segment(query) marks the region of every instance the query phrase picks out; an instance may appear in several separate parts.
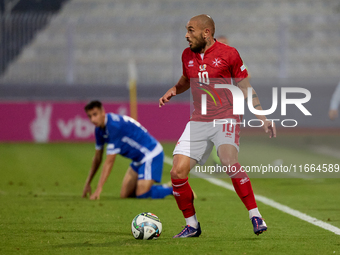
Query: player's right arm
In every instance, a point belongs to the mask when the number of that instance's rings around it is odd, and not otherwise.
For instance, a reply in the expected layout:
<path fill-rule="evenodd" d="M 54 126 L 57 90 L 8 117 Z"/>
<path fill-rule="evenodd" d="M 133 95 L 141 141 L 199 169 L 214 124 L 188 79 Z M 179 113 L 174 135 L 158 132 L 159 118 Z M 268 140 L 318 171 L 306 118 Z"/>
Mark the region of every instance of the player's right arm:
<path fill-rule="evenodd" d="M 184 92 L 190 88 L 190 80 L 186 77 L 183 75 L 182 75 L 177 84 L 168 90 L 159 100 L 159 107 L 162 107 L 166 103 L 174 96 L 178 94 L 180 94 Z"/>
<path fill-rule="evenodd" d="M 111 172 L 115 161 L 116 155 L 117 154 L 108 154 L 104 163 L 102 172 L 96 189 L 94 193 L 90 196 L 90 200 L 95 200 L 99 199 L 104 185 L 108 178 Z"/>
<path fill-rule="evenodd" d="M 83 192 L 82 197 L 87 197 L 87 194 L 91 195 L 92 191 L 91 190 L 91 185 L 90 187 L 91 182 L 99 168 L 100 165 L 102 161 L 103 151 L 103 149 L 97 149 L 95 152 L 94 159 L 93 157 L 91 168 L 87 179 L 85 185 Z"/>

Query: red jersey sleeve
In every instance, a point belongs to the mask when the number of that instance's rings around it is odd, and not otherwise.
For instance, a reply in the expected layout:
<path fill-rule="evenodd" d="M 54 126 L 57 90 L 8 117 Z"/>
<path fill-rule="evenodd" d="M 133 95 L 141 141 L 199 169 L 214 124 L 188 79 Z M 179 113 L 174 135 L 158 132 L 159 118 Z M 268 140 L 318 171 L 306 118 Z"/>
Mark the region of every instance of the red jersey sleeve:
<path fill-rule="evenodd" d="M 192 66 L 193 66 L 192 53 L 190 49 L 191 48 L 187 48 L 183 51 L 182 56 L 182 61 L 183 75 L 184 77 L 189 78 L 188 75 L 188 68 Z"/>
<path fill-rule="evenodd" d="M 242 80 L 247 77 L 248 77 L 248 73 L 246 68 L 238 52 L 235 48 L 231 48 L 233 49 L 229 57 L 230 57 L 230 62 L 231 66 L 230 66 L 232 78 L 237 82 L 241 81 Z"/>
<path fill-rule="evenodd" d="M 182 54 L 182 62 L 183 76 L 187 78 L 188 78 L 187 72 L 186 68 L 187 70 L 187 64 L 188 66 L 187 59 L 187 50 L 185 49 Z"/>

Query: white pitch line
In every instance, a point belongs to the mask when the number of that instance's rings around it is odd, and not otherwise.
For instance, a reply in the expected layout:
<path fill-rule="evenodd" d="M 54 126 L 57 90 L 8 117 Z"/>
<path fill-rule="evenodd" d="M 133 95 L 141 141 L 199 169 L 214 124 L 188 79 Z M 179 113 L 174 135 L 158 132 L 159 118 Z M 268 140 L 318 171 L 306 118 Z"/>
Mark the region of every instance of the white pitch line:
<path fill-rule="evenodd" d="M 319 227 L 332 232 L 338 235 L 340 235 L 340 229 L 330 224 L 317 219 L 299 211 L 293 209 L 289 207 L 274 201 L 274 200 L 268 198 L 260 195 L 255 195 L 256 200 L 261 202 L 265 204 L 295 217 Z M 211 183 L 235 192 L 233 185 L 230 184 L 223 181 L 219 179 L 213 178 L 208 177 L 208 175 L 201 173 L 191 172 L 191 174 L 202 178 Z M 172 160 L 170 157 L 166 156 L 165 155 L 164 162 L 170 165 L 172 165 Z"/>
<path fill-rule="evenodd" d="M 319 154 L 332 157 L 339 159 L 340 159 L 340 150 L 327 146 L 310 146 L 310 149 L 314 152 L 318 154 Z"/>

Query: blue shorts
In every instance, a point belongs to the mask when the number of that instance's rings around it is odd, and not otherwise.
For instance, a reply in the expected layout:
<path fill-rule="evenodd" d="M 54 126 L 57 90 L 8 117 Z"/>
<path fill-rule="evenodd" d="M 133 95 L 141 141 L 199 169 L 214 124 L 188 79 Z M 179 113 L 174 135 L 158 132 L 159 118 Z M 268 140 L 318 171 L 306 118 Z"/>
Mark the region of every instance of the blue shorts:
<path fill-rule="evenodd" d="M 138 180 L 153 180 L 158 183 L 161 182 L 163 167 L 164 156 L 164 152 L 162 151 L 161 153 L 147 161 L 142 164 L 138 165 L 137 164 L 136 162 L 132 162 L 130 165 L 133 170 L 138 174 Z"/>

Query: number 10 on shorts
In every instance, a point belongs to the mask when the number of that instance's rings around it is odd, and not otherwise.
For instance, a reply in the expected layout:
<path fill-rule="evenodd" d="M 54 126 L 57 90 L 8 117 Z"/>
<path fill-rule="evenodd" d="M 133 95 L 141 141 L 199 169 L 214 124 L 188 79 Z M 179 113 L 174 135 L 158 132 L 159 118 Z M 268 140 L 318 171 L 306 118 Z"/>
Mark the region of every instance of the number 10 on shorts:
<path fill-rule="evenodd" d="M 222 128 L 222 132 L 233 133 L 234 133 L 234 125 L 231 123 L 226 123 L 228 124 L 223 124 Z"/>
<path fill-rule="evenodd" d="M 235 123 L 237 121 L 233 119 L 226 119 L 224 124 L 223 122 L 223 124 L 219 126 L 215 126 L 215 128 L 218 128 L 217 134 L 218 143 L 227 144 L 231 144 L 235 146 L 238 150 L 239 142 L 239 135 L 240 129 L 239 125 Z"/>

